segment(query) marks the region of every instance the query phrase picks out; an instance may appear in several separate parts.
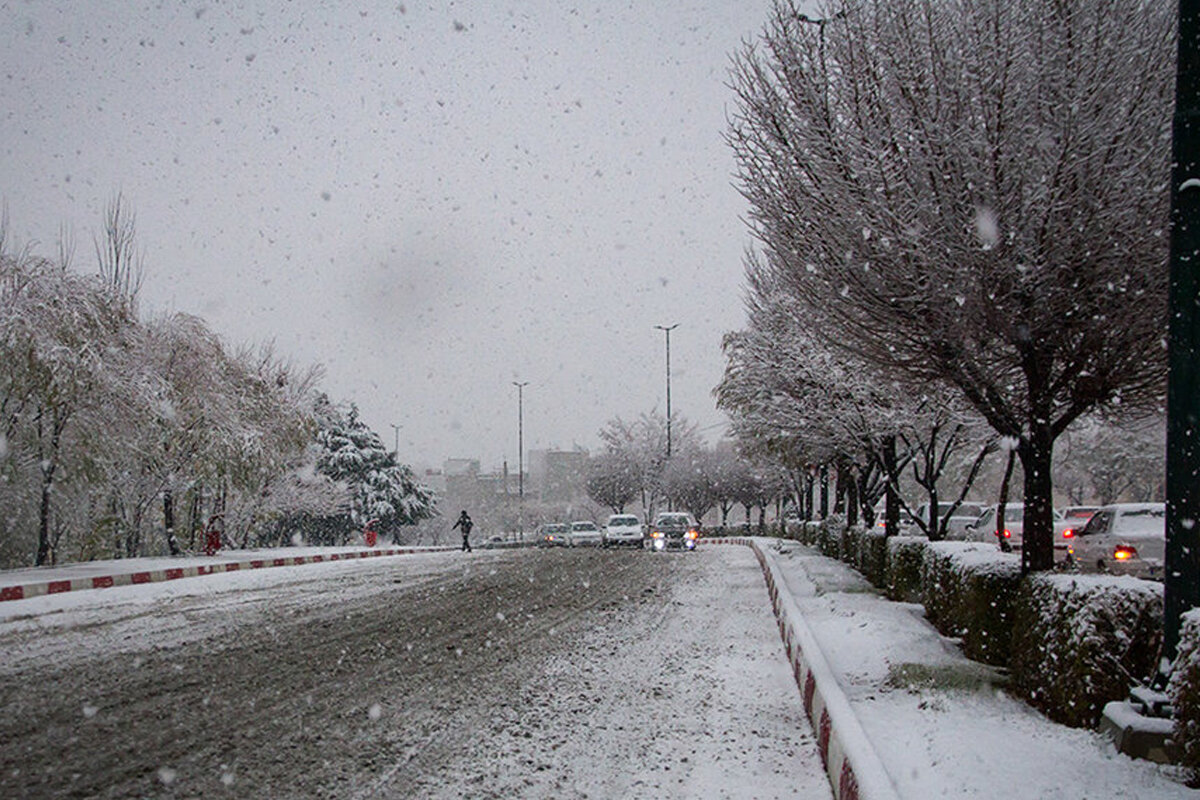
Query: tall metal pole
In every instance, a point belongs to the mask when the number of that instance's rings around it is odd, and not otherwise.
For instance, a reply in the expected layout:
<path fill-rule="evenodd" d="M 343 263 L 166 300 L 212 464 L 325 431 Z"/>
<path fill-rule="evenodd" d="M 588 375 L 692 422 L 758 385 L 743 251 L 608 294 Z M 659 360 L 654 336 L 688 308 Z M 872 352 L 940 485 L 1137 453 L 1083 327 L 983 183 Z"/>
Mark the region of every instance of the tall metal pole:
<path fill-rule="evenodd" d="M 523 416 L 523 387 L 528 385 L 528 381 L 522 382 L 513 381 L 513 385 L 518 388 L 518 409 L 519 413 L 518 440 L 518 452 L 519 464 L 518 471 L 519 493 L 519 507 L 518 524 L 520 537 L 523 541 Z"/>
<path fill-rule="evenodd" d="M 670 367 L 670 331 L 678 327 L 678 322 L 669 326 L 656 325 L 655 328 L 664 331 L 666 343 L 666 428 L 667 437 L 666 458 L 669 463 L 672 452 L 672 419 L 671 396 Z M 672 498 L 668 495 L 667 499 L 669 511 L 673 509 Z"/>
<path fill-rule="evenodd" d="M 1200 259 L 1200 0 L 1179 0 L 1179 23 L 1172 158 L 1167 411 L 1166 503 L 1166 544 L 1164 578 L 1164 621 L 1163 662 L 1173 662 L 1177 653 L 1183 613 L 1200 605 L 1200 482 L 1196 481 L 1200 462 L 1200 356 Z"/>
<path fill-rule="evenodd" d="M 395 437 L 395 444 L 394 453 L 398 458 L 398 442 L 399 432 L 400 426 L 395 424 L 389 424 L 394 429 Z"/>
<path fill-rule="evenodd" d="M 667 423 L 666 427 L 667 435 L 667 443 L 666 456 L 669 461 L 672 451 L 672 445 L 671 428 L 672 424 L 671 403 L 670 360 L 670 331 L 678 327 L 678 323 L 668 326 L 656 325 L 655 328 L 664 331 L 666 338 L 666 407 Z"/>

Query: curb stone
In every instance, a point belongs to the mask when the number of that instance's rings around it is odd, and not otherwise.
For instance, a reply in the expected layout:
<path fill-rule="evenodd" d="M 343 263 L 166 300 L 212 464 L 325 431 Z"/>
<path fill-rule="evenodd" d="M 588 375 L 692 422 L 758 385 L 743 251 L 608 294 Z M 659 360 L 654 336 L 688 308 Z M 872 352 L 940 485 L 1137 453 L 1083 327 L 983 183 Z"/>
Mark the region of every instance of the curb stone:
<path fill-rule="evenodd" d="M 211 564 L 129 572 L 69 579 L 38 581 L 0 587 L 0 602 L 25 599 L 64 592 L 159 582 L 184 578 L 263 568 L 291 566 L 344 560 L 434 552 L 458 549 L 451 546 L 432 546 L 418 548 L 406 547 L 351 551 L 276 558 L 250 559 L 235 561 L 219 561 Z"/>

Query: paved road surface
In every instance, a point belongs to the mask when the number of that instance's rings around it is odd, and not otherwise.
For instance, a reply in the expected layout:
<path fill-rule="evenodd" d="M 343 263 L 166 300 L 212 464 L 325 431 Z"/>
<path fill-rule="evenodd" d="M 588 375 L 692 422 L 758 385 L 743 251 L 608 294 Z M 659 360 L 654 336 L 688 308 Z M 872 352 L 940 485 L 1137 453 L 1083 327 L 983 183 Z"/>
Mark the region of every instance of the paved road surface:
<path fill-rule="evenodd" d="M 165 594 L 158 601 L 110 602 L 97 592 L 97 612 L 10 620 L 0 630 L 0 797 L 830 797 L 813 740 L 783 656 L 758 567 L 746 549 L 713 547 L 689 555 L 587 550 L 491 551 L 292 568 L 269 583 L 198 595 Z"/>

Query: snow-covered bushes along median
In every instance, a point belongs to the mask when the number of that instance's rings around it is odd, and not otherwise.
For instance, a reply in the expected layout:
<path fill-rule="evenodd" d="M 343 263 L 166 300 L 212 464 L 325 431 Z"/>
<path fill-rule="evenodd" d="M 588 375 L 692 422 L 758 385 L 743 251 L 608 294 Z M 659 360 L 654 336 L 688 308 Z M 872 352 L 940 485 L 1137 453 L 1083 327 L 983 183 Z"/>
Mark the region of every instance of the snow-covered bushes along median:
<path fill-rule="evenodd" d="M 1128 577 L 1037 574 L 1025 578 L 1016 601 L 1011 669 L 1014 690 L 1057 722 L 1079 727 L 1095 727 L 1107 702 L 1126 698 L 1130 687 L 1153 676 L 1162 633 L 1162 590 L 1159 584 Z"/>
<path fill-rule="evenodd" d="M 924 537 L 908 536 L 887 537 L 886 546 L 885 584 L 886 596 L 891 600 L 916 603 L 922 602 L 921 583 L 924 550 L 929 541 Z"/>
<path fill-rule="evenodd" d="M 990 664 L 1003 666 L 1008 663 L 1012 636 L 1012 604 L 1021 579 L 1019 557 L 1001 553 L 988 545 L 964 542 L 935 542 L 925 546 L 922 567 L 922 597 L 928 619 L 945 635 L 961 637 L 965 654 L 970 658 Z"/>
<path fill-rule="evenodd" d="M 1193 775 L 1200 777 L 1200 608 L 1184 614 L 1177 655 L 1170 683 L 1169 692 L 1176 714 L 1174 737 L 1179 749 L 1182 764 L 1193 771 Z"/>

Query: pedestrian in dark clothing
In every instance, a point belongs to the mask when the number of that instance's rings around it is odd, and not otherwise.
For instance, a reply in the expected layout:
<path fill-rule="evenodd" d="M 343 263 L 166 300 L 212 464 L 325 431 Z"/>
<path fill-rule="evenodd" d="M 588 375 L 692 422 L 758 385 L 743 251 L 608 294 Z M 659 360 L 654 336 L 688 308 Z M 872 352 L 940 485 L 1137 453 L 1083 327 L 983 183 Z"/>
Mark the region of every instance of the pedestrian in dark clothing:
<path fill-rule="evenodd" d="M 473 525 L 472 521 L 466 510 L 463 510 L 452 529 L 460 528 L 462 532 L 462 550 L 468 553 L 472 551 L 469 540 L 469 535 Z"/>

